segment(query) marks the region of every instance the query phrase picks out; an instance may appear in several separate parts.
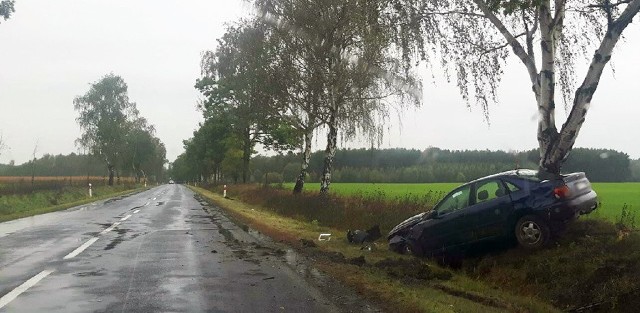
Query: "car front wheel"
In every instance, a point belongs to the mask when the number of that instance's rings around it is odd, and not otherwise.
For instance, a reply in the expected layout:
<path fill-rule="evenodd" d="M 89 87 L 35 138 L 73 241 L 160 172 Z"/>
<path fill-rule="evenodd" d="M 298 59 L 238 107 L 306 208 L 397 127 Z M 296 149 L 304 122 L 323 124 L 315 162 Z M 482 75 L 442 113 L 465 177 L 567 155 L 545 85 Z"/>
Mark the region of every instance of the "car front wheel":
<path fill-rule="evenodd" d="M 408 254 L 413 255 L 417 257 L 421 257 L 424 255 L 423 251 L 421 247 L 416 241 L 411 239 L 407 239 L 404 246 L 403 250 L 403 254 Z"/>
<path fill-rule="evenodd" d="M 543 247 L 549 242 L 551 235 L 548 225 L 540 217 L 533 215 L 528 215 L 519 219 L 515 227 L 515 234 L 519 244 L 525 248 L 532 249 L 537 249 Z"/>

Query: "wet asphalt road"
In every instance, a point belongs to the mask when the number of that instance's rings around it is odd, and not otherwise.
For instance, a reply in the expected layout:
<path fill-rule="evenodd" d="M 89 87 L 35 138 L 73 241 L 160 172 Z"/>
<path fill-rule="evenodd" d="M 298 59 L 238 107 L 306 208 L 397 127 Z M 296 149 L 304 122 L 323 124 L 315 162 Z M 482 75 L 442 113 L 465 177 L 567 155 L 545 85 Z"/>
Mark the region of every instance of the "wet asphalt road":
<path fill-rule="evenodd" d="M 290 251 L 269 247 L 249 232 L 234 224 L 217 209 L 199 201 L 189 189 L 179 185 L 164 185 L 131 196 L 104 201 L 67 210 L 0 224 L 0 298 L 0 312 L 334 312 L 341 311 L 317 284 L 312 284 L 295 268 L 286 263 L 296 256 Z"/>

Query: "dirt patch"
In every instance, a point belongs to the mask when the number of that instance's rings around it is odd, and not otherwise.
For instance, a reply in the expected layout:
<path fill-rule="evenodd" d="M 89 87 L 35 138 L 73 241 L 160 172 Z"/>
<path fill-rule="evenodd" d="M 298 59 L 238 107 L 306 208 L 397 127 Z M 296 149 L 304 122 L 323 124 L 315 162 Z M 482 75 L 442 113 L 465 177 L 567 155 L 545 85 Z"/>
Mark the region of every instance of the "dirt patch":
<path fill-rule="evenodd" d="M 317 246 L 314 241 L 306 239 L 301 239 L 299 240 L 303 247 L 309 247 L 313 248 L 317 247 Z"/>
<path fill-rule="evenodd" d="M 510 305 L 499 300 L 494 298 L 487 297 L 477 294 L 465 291 L 455 289 L 439 284 L 437 284 L 433 287 L 453 296 L 464 298 L 488 306 L 505 309 L 514 309 Z"/>
<path fill-rule="evenodd" d="M 385 271 L 388 276 L 405 280 L 408 279 L 412 279 L 422 281 L 439 280 L 443 281 L 450 280 L 453 276 L 451 272 L 447 270 L 432 266 L 417 258 L 405 259 L 396 259 L 388 258 L 378 262 L 373 266 L 384 271 Z"/>

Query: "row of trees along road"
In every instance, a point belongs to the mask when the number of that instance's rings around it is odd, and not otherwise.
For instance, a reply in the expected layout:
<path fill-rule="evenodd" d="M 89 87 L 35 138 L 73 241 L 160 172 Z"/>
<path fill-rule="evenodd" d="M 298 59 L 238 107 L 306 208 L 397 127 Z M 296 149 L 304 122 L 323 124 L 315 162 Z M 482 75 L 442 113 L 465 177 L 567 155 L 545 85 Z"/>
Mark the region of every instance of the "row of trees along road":
<path fill-rule="evenodd" d="M 109 185 L 113 185 L 115 174 L 119 178 L 122 172 L 134 173 L 137 182 L 151 174 L 160 177 L 166 162 L 166 150 L 164 145 L 155 135 L 155 129 L 145 118 L 141 117 L 135 103 L 129 100 L 127 85 L 121 77 L 109 74 L 91 85 L 90 89 L 84 95 L 76 97 L 74 101 L 74 106 L 79 115 L 76 119 L 82 130 L 82 136 L 76 140 L 78 145 L 103 161 L 109 173 Z"/>
<path fill-rule="evenodd" d="M 559 173 L 576 140 L 603 72 L 621 35 L 640 9 L 640 0 L 611 1 L 605 0 L 481 0 L 463 1 L 413 0 L 256 0 L 257 17 L 230 27 L 218 43 L 217 49 L 204 54 L 202 62 L 203 76 L 196 85 L 204 97 L 202 108 L 206 119 L 218 123 L 229 123 L 231 131 L 226 137 L 206 141 L 224 142 L 224 155 L 213 167 L 220 167 L 228 157 L 241 156 L 242 181 L 247 181 L 253 147 L 258 143 L 277 150 L 298 147 L 302 150 L 300 172 L 294 192 L 302 190 L 314 135 L 321 126 L 328 134 L 321 180 L 321 192 L 328 192 L 338 136 L 347 141 L 357 136 L 363 136 L 375 142 L 381 138 L 385 123 L 392 111 L 420 104 L 420 82 L 412 72 L 419 63 L 443 66 L 449 80 L 454 80 L 465 102 L 481 106 L 488 121 L 491 105 L 497 101 L 497 89 L 510 56 L 514 56 L 524 65 L 539 114 L 538 132 L 539 154 L 538 166 L 543 174 L 554 175 Z M 570 114 L 559 129 L 555 119 L 556 104 L 560 100 Z M 205 164 L 178 164 L 201 159 L 190 157 L 188 149 L 174 166 L 185 168 L 212 167 Z M 582 59 L 591 64 L 579 85 L 575 67 Z"/>

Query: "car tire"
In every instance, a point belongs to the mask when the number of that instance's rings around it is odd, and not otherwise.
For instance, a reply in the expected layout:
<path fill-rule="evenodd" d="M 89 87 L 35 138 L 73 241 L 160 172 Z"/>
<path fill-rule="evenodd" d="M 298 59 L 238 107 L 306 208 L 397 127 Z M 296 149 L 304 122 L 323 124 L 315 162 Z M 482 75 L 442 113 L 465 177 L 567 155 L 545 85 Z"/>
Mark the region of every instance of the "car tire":
<path fill-rule="evenodd" d="M 409 254 L 413 255 L 417 257 L 422 257 L 424 254 L 422 247 L 414 240 L 410 239 L 407 239 L 404 246 L 403 253 L 404 254 Z"/>
<path fill-rule="evenodd" d="M 519 219 L 515 226 L 515 236 L 519 244 L 523 247 L 529 249 L 538 249 L 547 245 L 551 237 L 551 232 L 546 222 L 539 217 L 534 215 L 526 215 Z"/>

